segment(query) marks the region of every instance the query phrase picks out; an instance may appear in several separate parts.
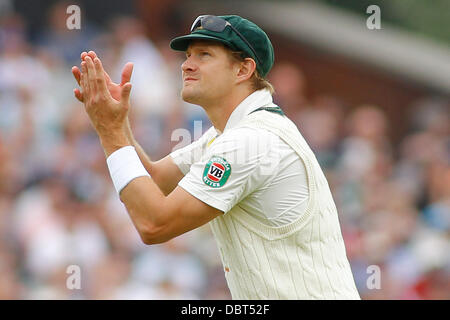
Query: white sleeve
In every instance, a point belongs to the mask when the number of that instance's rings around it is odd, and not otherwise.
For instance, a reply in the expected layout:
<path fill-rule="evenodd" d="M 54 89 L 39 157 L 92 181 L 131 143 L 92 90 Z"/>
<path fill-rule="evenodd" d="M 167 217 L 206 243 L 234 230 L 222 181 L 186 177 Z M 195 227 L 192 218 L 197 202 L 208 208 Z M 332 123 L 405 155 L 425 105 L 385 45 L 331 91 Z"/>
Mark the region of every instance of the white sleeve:
<path fill-rule="evenodd" d="M 207 150 L 201 160 L 192 164 L 189 171 L 179 183 L 180 186 L 192 195 L 205 203 L 226 213 L 239 202 L 273 176 L 276 165 L 268 155 L 275 138 L 272 134 L 263 129 L 239 128 L 223 134 L 216 139 Z"/>
<path fill-rule="evenodd" d="M 200 160 L 209 141 L 215 137 L 216 131 L 214 127 L 212 126 L 197 140 L 186 146 L 176 150 L 170 153 L 170 157 L 172 158 L 174 162 L 185 176 L 188 172 L 192 164 Z"/>

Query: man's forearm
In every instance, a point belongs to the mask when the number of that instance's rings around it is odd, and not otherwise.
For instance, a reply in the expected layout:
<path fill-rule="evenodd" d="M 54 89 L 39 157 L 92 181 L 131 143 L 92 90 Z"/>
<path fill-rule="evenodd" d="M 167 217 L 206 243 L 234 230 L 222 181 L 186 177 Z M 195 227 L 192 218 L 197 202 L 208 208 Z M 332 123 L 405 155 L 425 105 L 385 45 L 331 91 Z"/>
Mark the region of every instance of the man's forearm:
<path fill-rule="evenodd" d="M 129 140 L 123 132 L 119 131 L 111 131 L 111 132 L 99 134 L 99 138 L 102 146 L 103 147 L 106 158 L 108 158 L 111 154 L 120 149 L 126 146 L 129 146 L 130 144 Z"/>

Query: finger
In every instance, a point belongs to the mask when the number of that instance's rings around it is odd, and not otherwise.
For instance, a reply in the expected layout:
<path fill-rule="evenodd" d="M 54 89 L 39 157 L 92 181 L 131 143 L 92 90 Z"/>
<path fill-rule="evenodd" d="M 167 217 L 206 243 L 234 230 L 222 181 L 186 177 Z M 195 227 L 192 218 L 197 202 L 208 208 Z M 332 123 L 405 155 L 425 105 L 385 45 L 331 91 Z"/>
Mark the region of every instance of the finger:
<path fill-rule="evenodd" d="M 97 56 L 95 52 L 93 51 L 89 51 L 88 54 L 91 58 L 93 61 L 96 57 L 97 59 Z"/>
<path fill-rule="evenodd" d="M 133 63 L 129 62 L 127 63 L 126 63 L 123 69 L 121 79 L 121 85 L 123 85 L 127 83 L 128 82 L 130 82 L 133 69 Z"/>
<path fill-rule="evenodd" d="M 78 67 L 74 66 L 72 68 L 72 73 L 76 80 L 78 84 L 79 86 L 80 84 L 81 72 Z"/>
<path fill-rule="evenodd" d="M 98 57 L 94 51 L 90 51 L 86 54 L 90 56 L 93 61 L 96 59 L 94 58 L 98 58 Z M 103 70 L 105 77 L 107 83 L 112 82 L 111 78 L 110 77 L 106 72 L 106 71 Z"/>
<path fill-rule="evenodd" d="M 94 64 L 90 56 L 87 56 L 85 59 L 88 72 L 87 78 L 88 76 L 88 84 L 90 91 L 91 96 L 97 92 L 96 77 L 96 73 L 95 69 Z"/>
<path fill-rule="evenodd" d="M 83 95 L 80 91 L 79 89 L 74 89 L 74 94 L 78 101 L 79 100 L 80 102 L 84 102 Z"/>
<path fill-rule="evenodd" d="M 90 51 L 84 55 L 84 57 L 87 56 L 91 57 L 91 58 L 94 62 L 95 58 L 98 58 L 97 54 L 93 51 Z M 112 83 L 112 81 L 110 77 L 106 72 L 106 71 L 103 70 L 103 71 L 106 81 L 107 85 L 108 83 Z M 126 82 L 125 80 L 124 84 Z"/>
<path fill-rule="evenodd" d="M 96 81 L 97 89 L 105 96 L 109 96 L 109 92 L 104 75 L 104 70 L 101 62 L 99 58 L 96 57 L 94 60 L 94 64 L 96 73 Z"/>
<path fill-rule="evenodd" d="M 87 52 L 82 52 L 80 56 L 80 57 L 83 62 L 86 56 L 87 56 Z"/>
<path fill-rule="evenodd" d="M 84 61 L 81 63 L 82 71 L 80 78 L 81 85 L 83 92 L 84 96 L 86 97 L 90 96 L 90 90 L 88 83 L 87 84 L 88 76 L 87 63 Z"/>
<path fill-rule="evenodd" d="M 132 89 L 132 84 L 128 82 L 125 84 L 124 84 L 122 89 L 121 96 L 121 102 L 125 104 L 128 103 L 130 97 L 131 87 Z"/>

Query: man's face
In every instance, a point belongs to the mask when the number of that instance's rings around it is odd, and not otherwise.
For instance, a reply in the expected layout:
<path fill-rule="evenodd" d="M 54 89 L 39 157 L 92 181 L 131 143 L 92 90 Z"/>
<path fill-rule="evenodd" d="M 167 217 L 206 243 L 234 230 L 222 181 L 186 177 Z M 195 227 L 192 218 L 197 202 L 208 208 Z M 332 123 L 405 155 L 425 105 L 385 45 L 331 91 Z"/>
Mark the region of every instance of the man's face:
<path fill-rule="evenodd" d="M 203 106 L 220 101 L 221 98 L 229 95 L 233 87 L 236 72 L 235 68 L 230 59 L 228 50 L 221 44 L 213 41 L 192 41 L 189 46 L 186 52 L 186 59 L 182 66 L 183 85 L 181 94 L 184 101 Z"/>

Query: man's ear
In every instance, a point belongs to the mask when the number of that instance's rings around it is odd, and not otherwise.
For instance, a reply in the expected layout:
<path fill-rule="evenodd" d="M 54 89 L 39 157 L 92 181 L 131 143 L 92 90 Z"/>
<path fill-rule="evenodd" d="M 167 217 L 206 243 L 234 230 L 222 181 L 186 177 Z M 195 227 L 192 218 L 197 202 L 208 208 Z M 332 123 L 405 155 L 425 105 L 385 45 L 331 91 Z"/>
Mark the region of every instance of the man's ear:
<path fill-rule="evenodd" d="M 246 59 L 238 64 L 237 77 L 237 82 L 240 83 L 247 80 L 251 78 L 256 69 L 256 65 L 255 61 L 251 58 L 244 58 Z"/>

